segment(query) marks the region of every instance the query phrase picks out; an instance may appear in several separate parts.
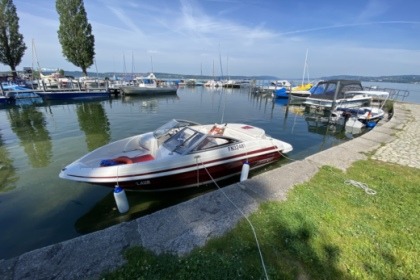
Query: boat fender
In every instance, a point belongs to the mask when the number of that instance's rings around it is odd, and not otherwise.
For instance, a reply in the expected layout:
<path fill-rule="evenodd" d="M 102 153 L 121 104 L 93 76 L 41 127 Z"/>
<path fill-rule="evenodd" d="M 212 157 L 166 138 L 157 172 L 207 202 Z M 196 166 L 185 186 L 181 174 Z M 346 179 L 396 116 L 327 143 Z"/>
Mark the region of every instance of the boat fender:
<path fill-rule="evenodd" d="M 118 185 L 116 185 L 114 189 L 114 198 L 118 209 L 121 214 L 127 212 L 129 209 L 129 205 L 126 194 L 123 188 L 122 188 Z"/>
<path fill-rule="evenodd" d="M 242 167 L 240 179 L 240 182 L 244 181 L 248 179 L 249 169 L 250 171 L 250 166 L 247 160 L 243 165 Z"/>
<path fill-rule="evenodd" d="M 369 121 L 366 123 L 366 127 L 369 128 L 374 128 L 376 126 L 376 122 L 374 121 Z"/>

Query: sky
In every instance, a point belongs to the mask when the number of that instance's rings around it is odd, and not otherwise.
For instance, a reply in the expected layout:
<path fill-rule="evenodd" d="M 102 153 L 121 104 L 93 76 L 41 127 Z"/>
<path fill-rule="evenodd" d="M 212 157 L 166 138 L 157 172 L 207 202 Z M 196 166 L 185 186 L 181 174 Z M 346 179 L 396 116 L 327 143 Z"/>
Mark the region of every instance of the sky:
<path fill-rule="evenodd" d="M 156 72 L 192 75 L 237 76 L 270 75 L 286 79 L 305 77 L 311 79 L 324 76 L 343 75 L 371 76 L 420 74 L 420 1 L 408 0 L 285 0 L 124 0 L 85 0 L 84 5 L 95 39 L 95 63 L 89 68 L 89 72 L 141 73 Z M 27 67 L 58 69 L 68 71 L 81 70 L 63 57 L 57 34 L 59 22 L 54 0 L 13 0 L 19 17 L 20 31 L 24 38 L 27 49 L 18 70 Z M 9 67 L 1 65 L 0 70 L 7 71 Z"/>

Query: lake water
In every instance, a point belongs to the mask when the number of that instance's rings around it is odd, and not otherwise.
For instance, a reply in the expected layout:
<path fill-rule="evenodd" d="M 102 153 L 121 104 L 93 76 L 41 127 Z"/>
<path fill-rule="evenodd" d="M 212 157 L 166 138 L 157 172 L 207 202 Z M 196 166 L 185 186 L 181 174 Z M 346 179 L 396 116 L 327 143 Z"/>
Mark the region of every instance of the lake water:
<path fill-rule="evenodd" d="M 228 122 L 240 122 L 263 128 L 269 135 L 293 144 L 294 150 L 287 156 L 291 159 L 284 159 L 269 168 L 274 168 L 287 163 L 292 159 L 301 159 L 352 138 L 353 136 L 306 120 L 299 108 L 293 107 L 286 110 L 285 102 L 251 94 L 248 89 L 213 90 L 198 88 L 179 88 L 177 96 L 154 98 L 128 97 L 115 97 L 109 100 L 81 103 L 52 103 L 33 106 L 7 108 L 0 111 L 0 258 L 10 258 L 31 250 L 62 241 L 121 222 L 145 215 L 215 189 L 214 185 L 173 192 L 147 193 L 127 193 L 130 204 L 130 211 L 124 215 L 119 214 L 113 199 L 112 189 L 59 179 L 58 174 L 61 168 L 90 151 L 109 142 L 133 135 L 153 130 L 172 118 L 185 119 L 203 123 Z M 406 101 L 420 103 L 420 85 L 416 86 Z"/>

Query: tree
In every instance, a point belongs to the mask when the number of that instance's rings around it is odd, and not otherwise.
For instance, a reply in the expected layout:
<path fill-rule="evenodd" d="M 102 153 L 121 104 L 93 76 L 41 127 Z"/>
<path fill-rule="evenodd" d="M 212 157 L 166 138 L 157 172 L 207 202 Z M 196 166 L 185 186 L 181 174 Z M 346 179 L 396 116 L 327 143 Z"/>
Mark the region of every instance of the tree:
<path fill-rule="evenodd" d="M 0 0 L 0 63 L 10 66 L 12 72 L 13 78 L 17 78 L 16 66 L 20 64 L 26 49 L 26 46 L 23 40 L 23 35 L 19 33 L 19 19 L 17 15 L 16 8 L 12 0 Z"/>
<path fill-rule="evenodd" d="M 56 0 L 56 9 L 59 16 L 59 23 L 58 35 L 59 41 L 62 47 L 62 52 L 64 56 L 68 61 L 81 68 L 84 75 L 87 76 L 87 68 L 93 64 L 95 54 L 94 47 L 94 37 L 91 26 L 88 22 L 87 15 L 84 7 L 83 0 Z"/>

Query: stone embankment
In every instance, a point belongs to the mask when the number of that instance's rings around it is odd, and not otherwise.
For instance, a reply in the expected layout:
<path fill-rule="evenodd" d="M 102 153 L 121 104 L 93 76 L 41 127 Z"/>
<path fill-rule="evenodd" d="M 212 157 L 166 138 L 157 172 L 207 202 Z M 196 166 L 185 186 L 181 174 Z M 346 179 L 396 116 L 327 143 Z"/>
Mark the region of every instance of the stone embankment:
<path fill-rule="evenodd" d="M 420 168 L 420 105 L 396 103 L 393 118 L 367 133 L 348 142 L 313 155 L 303 160 L 296 161 L 243 182 L 226 187 L 221 191 L 215 191 L 183 203 L 135 220 L 110 227 L 110 228 L 29 252 L 14 258 L 0 261 L 0 278 L 13 280 L 58 279 L 98 279 L 102 272 L 112 270 L 124 264 L 123 250 L 134 245 L 142 246 L 157 253 L 169 251 L 182 255 L 188 253 L 195 247 L 204 245 L 209 239 L 222 235 L 235 226 L 238 221 L 243 218 L 241 212 L 248 215 L 257 210 L 261 202 L 269 200 L 284 200 L 289 190 L 295 185 L 309 180 L 325 164 L 345 170 L 355 161 L 367 158 L 367 154 L 374 152 L 373 159 Z"/>

